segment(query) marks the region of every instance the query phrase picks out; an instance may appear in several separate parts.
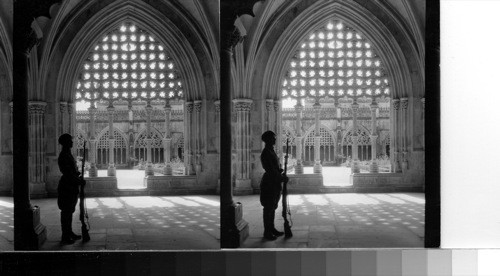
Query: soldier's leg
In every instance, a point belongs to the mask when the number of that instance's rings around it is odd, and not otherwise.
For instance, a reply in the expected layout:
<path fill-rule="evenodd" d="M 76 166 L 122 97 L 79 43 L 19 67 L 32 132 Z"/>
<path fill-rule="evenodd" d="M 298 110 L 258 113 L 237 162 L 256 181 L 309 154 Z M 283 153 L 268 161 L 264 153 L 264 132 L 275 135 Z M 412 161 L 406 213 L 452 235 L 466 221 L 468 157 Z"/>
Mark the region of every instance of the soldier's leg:
<path fill-rule="evenodd" d="M 74 241 L 71 237 L 71 230 L 72 216 L 73 212 L 70 210 L 66 209 L 62 209 L 61 212 L 61 225 L 62 235 L 61 242 L 67 244 L 73 243 Z"/>

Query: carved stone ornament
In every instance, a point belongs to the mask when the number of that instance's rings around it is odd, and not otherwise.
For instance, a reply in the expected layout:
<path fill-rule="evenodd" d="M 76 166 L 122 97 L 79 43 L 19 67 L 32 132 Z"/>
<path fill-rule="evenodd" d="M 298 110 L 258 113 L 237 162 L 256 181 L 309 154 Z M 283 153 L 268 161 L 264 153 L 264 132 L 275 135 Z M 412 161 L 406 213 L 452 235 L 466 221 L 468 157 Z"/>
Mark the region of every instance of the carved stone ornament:
<path fill-rule="evenodd" d="M 274 109 L 277 113 L 279 111 L 280 105 L 279 101 L 275 101 L 274 104 Z"/>
<path fill-rule="evenodd" d="M 186 110 L 188 113 L 192 113 L 193 111 L 193 103 L 191 102 L 186 102 Z"/>
<path fill-rule="evenodd" d="M 232 51 L 232 50 L 238 43 L 242 41 L 243 37 L 242 37 L 238 28 L 234 27 L 232 30 L 225 35 L 226 39 L 222 42 L 222 49 L 225 50 Z"/>
<path fill-rule="evenodd" d="M 401 98 L 401 103 L 402 109 L 406 110 L 408 107 L 408 98 Z"/>
<path fill-rule="evenodd" d="M 44 102 L 29 102 L 28 108 L 30 114 L 44 114 L 46 106 L 46 103 Z"/>
<path fill-rule="evenodd" d="M 245 111 L 249 112 L 251 109 L 252 105 L 252 101 L 250 100 L 235 100 L 234 102 L 234 106 L 235 110 L 239 112 L 240 111 Z"/>
<path fill-rule="evenodd" d="M 393 103 L 394 110 L 399 110 L 400 105 L 400 101 L 399 99 L 395 99 L 394 98 Z"/>
<path fill-rule="evenodd" d="M 273 110 L 274 103 L 272 99 L 268 99 L 267 101 L 266 99 L 266 110 L 269 112 Z"/>
<path fill-rule="evenodd" d="M 61 102 L 60 105 L 60 112 L 62 113 L 66 113 L 67 109 L 67 103 L 65 102 Z"/>
<path fill-rule="evenodd" d="M 194 108 L 197 113 L 199 113 L 201 111 L 202 105 L 202 101 L 195 101 L 194 104 Z"/>
<path fill-rule="evenodd" d="M 216 112 L 220 112 L 220 101 L 216 101 L 214 102 L 215 110 Z"/>

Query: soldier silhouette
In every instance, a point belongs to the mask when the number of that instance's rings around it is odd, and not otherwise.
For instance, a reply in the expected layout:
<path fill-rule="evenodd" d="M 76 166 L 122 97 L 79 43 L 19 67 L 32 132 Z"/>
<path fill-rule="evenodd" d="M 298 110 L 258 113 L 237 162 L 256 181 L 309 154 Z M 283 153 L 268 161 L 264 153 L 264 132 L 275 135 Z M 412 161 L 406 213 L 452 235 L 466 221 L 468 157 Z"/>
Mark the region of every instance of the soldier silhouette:
<path fill-rule="evenodd" d="M 278 236 L 282 236 L 284 232 L 279 231 L 274 227 L 275 210 L 277 209 L 281 194 L 282 188 L 281 183 L 287 179 L 287 176 L 282 174 L 283 170 L 279 166 L 279 161 L 273 147 L 276 142 L 276 136 L 274 132 L 270 131 L 267 131 L 262 134 L 261 138 L 265 143 L 265 147 L 260 155 L 262 165 L 265 171 L 260 184 L 260 201 L 263 208 L 264 239 L 275 240 Z"/>
<path fill-rule="evenodd" d="M 85 181 L 79 177 L 80 173 L 77 168 L 76 162 L 71 152 L 73 146 L 72 135 L 65 133 L 59 137 L 58 142 L 63 146 L 58 158 L 58 163 L 59 169 L 62 174 L 58 187 L 58 206 L 61 211 L 61 225 L 62 233 L 61 244 L 71 244 L 75 242 L 75 240 L 81 239 L 81 235 L 75 234 L 72 230 L 72 219 L 78 199 L 79 189 L 79 185 L 85 185 Z"/>

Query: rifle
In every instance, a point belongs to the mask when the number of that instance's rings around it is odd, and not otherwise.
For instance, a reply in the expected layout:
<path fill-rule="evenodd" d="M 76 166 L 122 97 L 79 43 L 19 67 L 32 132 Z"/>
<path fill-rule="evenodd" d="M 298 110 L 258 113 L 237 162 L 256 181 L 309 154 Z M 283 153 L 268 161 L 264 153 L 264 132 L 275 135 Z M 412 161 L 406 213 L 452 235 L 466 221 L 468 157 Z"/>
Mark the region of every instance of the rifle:
<path fill-rule="evenodd" d="M 82 166 L 81 175 L 82 185 L 80 185 L 80 199 L 79 203 L 80 213 L 79 217 L 82 224 L 81 228 L 82 236 L 82 242 L 87 242 L 90 240 L 88 223 L 88 214 L 85 207 L 85 197 L 83 181 L 84 181 L 85 158 L 86 141 L 84 141 L 83 150 L 83 155 Z M 86 224 L 85 219 L 87 219 L 87 223 Z"/>
<path fill-rule="evenodd" d="M 285 238 L 289 238 L 293 236 L 291 229 L 291 226 L 288 220 L 287 215 L 291 215 L 288 205 L 287 200 L 287 186 L 288 180 L 287 180 L 283 182 L 283 189 L 282 210 L 282 216 L 284 219 L 284 226 Z M 286 150 L 284 168 L 284 173 L 283 173 L 286 177 L 287 172 L 288 160 L 289 141 L 287 138 L 286 146 Z"/>

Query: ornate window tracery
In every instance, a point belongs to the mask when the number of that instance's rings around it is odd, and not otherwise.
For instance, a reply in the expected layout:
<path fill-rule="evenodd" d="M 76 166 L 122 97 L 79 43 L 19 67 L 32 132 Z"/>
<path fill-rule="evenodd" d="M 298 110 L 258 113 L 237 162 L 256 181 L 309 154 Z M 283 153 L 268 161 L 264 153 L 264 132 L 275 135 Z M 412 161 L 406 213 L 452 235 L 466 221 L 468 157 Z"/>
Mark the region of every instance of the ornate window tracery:
<path fill-rule="evenodd" d="M 114 128 L 114 140 L 115 138 L 114 147 L 114 158 L 115 166 L 127 165 L 127 147 L 128 149 L 127 143 L 125 139 L 122 135 L 121 132 Z M 108 164 L 109 160 L 109 128 L 100 136 L 97 143 L 96 156 L 97 166 L 102 168 L 106 168 Z"/>
<path fill-rule="evenodd" d="M 371 139 L 368 132 L 361 128 L 356 128 L 356 132 L 358 139 L 358 158 L 360 161 L 371 160 Z M 346 157 L 352 157 L 353 133 L 351 128 L 344 136 L 342 140 L 342 154 Z"/>
<path fill-rule="evenodd" d="M 165 50 L 165 46 L 146 31 L 141 29 L 131 22 L 126 23 L 104 35 L 94 47 L 83 64 L 76 86 L 75 98 L 81 108 L 89 107 L 92 102 L 111 103 L 116 101 L 135 102 L 153 101 L 163 102 L 167 100 L 182 99 L 184 93 L 181 78 L 172 58 Z"/>
<path fill-rule="evenodd" d="M 335 139 L 327 129 L 323 127 L 320 127 L 320 159 L 323 165 L 330 163 L 335 161 L 334 155 L 335 153 Z M 316 131 L 314 128 L 308 135 L 305 141 L 304 162 L 305 160 L 306 164 L 310 163 L 311 165 L 314 164 L 314 137 L 316 137 Z"/>
<path fill-rule="evenodd" d="M 282 83 L 282 98 L 295 100 L 313 99 L 317 101 L 322 98 L 354 98 L 365 97 L 374 98 L 390 94 L 390 84 L 381 60 L 371 43 L 355 30 L 339 20 L 332 20 L 325 26 L 312 32 L 308 37 L 303 40 L 290 61 L 288 69 Z"/>
<path fill-rule="evenodd" d="M 164 155 L 164 149 L 162 140 L 162 136 L 157 130 L 152 130 L 149 138 L 151 139 L 151 154 L 152 152 L 151 160 L 152 164 L 163 163 L 164 161 L 163 153 Z M 135 159 L 146 161 L 147 159 L 147 140 L 148 138 L 147 131 L 143 131 L 138 137 L 135 142 L 134 149 L 135 147 Z"/>

